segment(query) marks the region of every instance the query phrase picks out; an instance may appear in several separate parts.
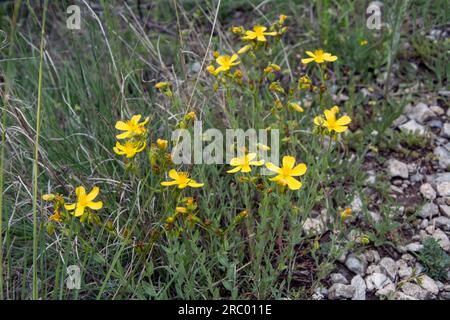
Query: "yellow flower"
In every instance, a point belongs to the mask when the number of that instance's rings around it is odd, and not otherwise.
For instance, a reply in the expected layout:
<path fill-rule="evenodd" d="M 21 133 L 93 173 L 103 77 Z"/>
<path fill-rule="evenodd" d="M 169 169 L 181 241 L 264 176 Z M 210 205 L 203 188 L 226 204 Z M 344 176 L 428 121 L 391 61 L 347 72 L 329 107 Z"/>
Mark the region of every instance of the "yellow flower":
<path fill-rule="evenodd" d="M 85 187 L 80 186 L 76 188 L 76 193 L 77 199 L 76 203 L 72 204 L 65 204 L 65 209 L 69 211 L 75 210 L 70 214 L 74 214 L 77 218 L 83 215 L 86 208 L 87 207 L 93 210 L 100 210 L 103 206 L 102 200 L 96 202 L 92 201 L 98 196 L 100 190 L 98 187 L 94 187 L 90 193 L 86 194 Z"/>
<path fill-rule="evenodd" d="M 190 120 L 194 120 L 196 119 L 196 115 L 194 111 L 189 112 L 186 116 L 185 119 L 189 121 Z"/>
<path fill-rule="evenodd" d="M 270 91 L 275 92 L 284 93 L 284 90 L 278 82 L 272 82 L 271 84 L 270 82 L 269 89 Z"/>
<path fill-rule="evenodd" d="M 238 216 L 241 218 L 245 218 L 248 217 L 249 213 L 248 210 L 244 210 L 240 212 Z"/>
<path fill-rule="evenodd" d="M 113 149 L 116 154 L 120 155 L 124 155 L 128 158 L 132 158 L 138 153 L 145 149 L 146 145 L 146 142 L 133 141 L 129 140 L 122 145 L 120 142 L 116 142 L 116 146 Z"/>
<path fill-rule="evenodd" d="M 243 75 L 242 71 L 238 69 L 238 70 L 235 71 L 234 76 L 235 78 L 240 79 L 244 76 Z"/>
<path fill-rule="evenodd" d="M 188 213 L 188 209 L 184 207 L 176 207 L 176 211 L 177 213 L 181 213 L 183 214 Z"/>
<path fill-rule="evenodd" d="M 278 23 L 281 25 L 284 24 L 284 23 L 287 18 L 287 16 L 283 14 L 281 14 L 280 16 L 279 14 L 279 19 Z"/>
<path fill-rule="evenodd" d="M 233 26 L 231 29 L 232 33 L 237 34 L 243 33 L 244 29 L 242 26 L 236 27 L 238 26 Z"/>
<path fill-rule="evenodd" d="M 248 44 L 244 46 L 240 49 L 239 49 L 237 53 L 239 54 L 243 54 L 249 51 L 252 47 L 252 45 Z"/>
<path fill-rule="evenodd" d="M 256 153 L 250 153 L 241 157 L 233 158 L 231 159 L 230 164 L 231 166 L 236 167 L 232 169 L 227 171 L 227 173 L 235 173 L 240 171 L 246 173 L 251 172 L 251 166 L 260 166 L 264 164 L 264 160 L 254 161 L 253 160 L 257 157 Z"/>
<path fill-rule="evenodd" d="M 268 146 L 261 143 L 257 143 L 257 148 L 262 151 L 268 151 L 272 149 Z"/>
<path fill-rule="evenodd" d="M 275 64 L 270 64 L 264 69 L 264 73 L 265 73 L 268 74 L 266 73 L 278 72 L 282 69 L 281 68 L 279 65 Z"/>
<path fill-rule="evenodd" d="M 327 128 L 330 132 L 333 131 L 340 133 L 345 131 L 348 129 L 348 125 L 351 121 L 351 118 L 348 116 L 343 116 L 336 120 L 336 115 L 339 111 L 339 109 L 336 105 L 332 108 L 324 111 L 325 119 L 321 116 L 316 116 L 314 119 L 314 124 L 318 126 Z"/>
<path fill-rule="evenodd" d="M 312 82 L 308 75 L 304 75 L 306 76 L 302 76 L 299 80 L 299 88 L 303 90 L 310 89 L 312 86 Z"/>
<path fill-rule="evenodd" d="M 46 194 L 42 195 L 42 200 L 47 201 L 53 201 L 55 199 L 55 195 L 53 194 Z"/>
<path fill-rule="evenodd" d="M 194 199 L 193 197 L 186 197 L 182 200 L 186 203 L 187 206 L 193 206 L 195 204 Z"/>
<path fill-rule="evenodd" d="M 366 46 L 368 43 L 368 41 L 364 39 L 362 41 L 361 39 L 359 43 L 360 45 L 361 46 Z"/>
<path fill-rule="evenodd" d="M 309 58 L 300 59 L 303 64 L 307 64 L 313 61 L 317 63 L 332 62 L 337 60 L 337 57 L 330 54 L 320 49 L 318 49 L 313 52 L 309 51 L 306 51 L 306 54 L 311 57 Z"/>
<path fill-rule="evenodd" d="M 228 55 L 222 55 L 217 58 L 216 61 L 219 65 L 219 67 L 214 71 L 217 73 L 218 73 L 230 70 L 232 66 L 238 65 L 241 62 L 238 60 L 238 56 L 237 54 L 233 54 L 231 57 Z"/>
<path fill-rule="evenodd" d="M 144 126 L 149 122 L 149 118 L 148 117 L 141 122 L 139 122 L 142 116 L 139 113 L 138 115 L 134 115 L 131 119 L 125 122 L 123 121 L 117 121 L 115 128 L 124 132 L 116 136 L 118 140 L 119 139 L 123 139 L 132 138 L 132 137 L 142 135 L 146 133 L 146 130 Z"/>
<path fill-rule="evenodd" d="M 159 149 L 162 150 L 166 150 L 168 145 L 168 141 L 163 139 L 157 139 L 156 143 Z"/>
<path fill-rule="evenodd" d="M 59 210 L 55 210 L 53 216 L 52 214 L 49 218 L 50 221 L 61 222 L 62 220 L 61 214 L 60 214 Z"/>
<path fill-rule="evenodd" d="M 160 90 L 168 87 L 169 85 L 170 87 L 170 83 L 168 82 L 159 82 L 153 86 L 157 89 L 161 89 Z"/>
<path fill-rule="evenodd" d="M 307 167 L 303 162 L 295 166 L 295 158 L 291 156 L 284 156 L 282 160 L 282 167 L 280 168 L 271 163 L 266 163 L 267 169 L 278 174 L 278 175 L 270 179 L 270 180 L 275 182 L 283 186 L 287 185 L 291 190 L 296 190 L 301 189 L 302 183 L 293 177 L 304 175 L 306 173 Z"/>
<path fill-rule="evenodd" d="M 291 102 L 289 103 L 289 107 L 290 107 L 296 111 L 299 112 L 304 112 L 304 110 L 298 103 Z"/>
<path fill-rule="evenodd" d="M 268 41 L 267 40 L 265 36 L 276 36 L 278 32 L 264 32 L 268 29 L 266 27 L 258 25 L 253 27 L 253 31 L 249 30 L 246 31 L 244 37 L 241 38 L 244 40 L 255 40 L 262 42 Z"/>
<path fill-rule="evenodd" d="M 170 224 L 174 223 L 175 219 L 174 217 L 168 217 L 166 220 L 167 223 Z"/>
<path fill-rule="evenodd" d="M 341 212 L 340 216 L 342 220 L 345 220 L 351 217 L 352 217 L 352 210 L 351 208 L 347 208 L 345 209 Z"/>
<path fill-rule="evenodd" d="M 360 243 L 364 245 L 368 245 L 370 243 L 370 239 L 368 235 L 363 235 L 360 237 L 359 238 Z"/>
<path fill-rule="evenodd" d="M 216 70 L 213 65 L 209 65 L 206 69 L 209 73 L 215 76 L 219 73 L 217 72 L 216 71 Z"/>
<path fill-rule="evenodd" d="M 203 183 L 199 183 L 194 180 L 189 178 L 189 174 L 186 172 L 177 172 L 177 171 L 173 169 L 169 171 L 169 177 L 173 179 L 172 181 L 165 181 L 161 182 L 162 187 L 163 186 L 169 186 L 178 185 L 178 189 L 183 189 L 189 186 L 189 187 L 198 188 L 203 186 L 204 184 Z"/>

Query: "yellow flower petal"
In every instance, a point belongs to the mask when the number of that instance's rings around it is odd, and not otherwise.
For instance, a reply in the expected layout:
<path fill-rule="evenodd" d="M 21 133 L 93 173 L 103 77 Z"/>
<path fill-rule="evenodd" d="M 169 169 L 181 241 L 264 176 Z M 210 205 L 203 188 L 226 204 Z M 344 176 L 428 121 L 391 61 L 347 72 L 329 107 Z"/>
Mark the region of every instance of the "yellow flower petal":
<path fill-rule="evenodd" d="M 235 173 L 240 171 L 241 169 L 241 167 L 240 166 L 236 166 L 236 167 L 232 169 L 227 171 L 227 173 Z"/>
<path fill-rule="evenodd" d="M 318 126 L 322 126 L 324 122 L 324 120 L 322 116 L 316 116 L 314 119 L 314 124 Z"/>
<path fill-rule="evenodd" d="M 307 167 L 304 163 L 300 163 L 292 169 L 291 174 L 293 176 L 300 176 L 305 174 L 307 170 Z"/>
<path fill-rule="evenodd" d="M 175 171 L 177 170 L 171 169 L 168 174 L 170 178 L 175 179 L 173 180 L 177 180 L 179 178 L 179 174 Z"/>
<path fill-rule="evenodd" d="M 117 137 L 115 138 L 120 139 L 126 139 L 130 137 L 131 136 L 131 132 L 129 131 L 125 131 L 127 132 L 124 132 L 115 136 Z"/>
<path fill-rule="evenodd" d="M 103 206 L 103 205 L 102 201 L 97 201 L 99 202 L 89 202 L 87 205 L 87 207 L 91 208 L 93 210 L 98 210 L 102 208 Z"/>
<path fill-rule="evenodd" d="M 249 163 L 250 165 L 257 166 L 261 166 L 263 165 L 265 161 L 262 159 L 258 161 L 253 161 Z"/>
<path fill-rule="evenodd" d="M 266 168 L 271 171 L 276 173 L 280 173 L 281 172 L 281 168 L 280 168 L 276 166 L 270 162 L 269 162 L 265 164 Z"/>
<path fill-rule="evenodd" d="M 303 64 L 307 64 L 315 60 L 313 59 L 315 58 L 303 58 L 305 59 L 301 59 L 301 61 Z"/>
<path fill-rule="evenodd" d="M 297 190 L 301 188 L 302 187 L 302 183 L 299 181 L 292 177 L 288 177 L 284 180 L 286 180 L 286 183 L 289 188 L 289 189 L 293 190 Z"/>
<path fill-rule="evenodd" d="M 282 160 L 283 166 L 283 168 L 287 168 L 292 169 L 294 167 L 295 163 L 295 158 L 291 156 L 284 156 Z"/>
<path fill-rule="evenodd" d="M 333 62 L 337 60 L 337 57 L 332 55 L 325 55 L 324 58 L 325 61 Z"/>
<path fill-rule="evenodd" d="M 77 204 L 65 204 L 64 206 L 66 210 L 70 211 L 75 209 L 76 205 Z"/>
<path fill-rule="evenodd" d="M 198 183 L 194 181 L 190 182 L 188 182 L 187 185 L 194 188 L 198 188 L 204 186 L 204 183 Z"/>
<path fill-rule="evenodd" d="M 351 118 L 348 116 L 342 116 L 342 117 L 336 120 L 336 125 L 339 126 L 343 126 L 347 125 L 351 122 Z"/>
<path fill-rule="evenodd" d="M 332 129 L 338 133 L 341 133 L 347 130 L 349 128 L 346 126 L 336 126 Z"/>
<path fill-rule="evenodd" d="M 172 186 L 177 184 L 177 181 L 164 181 L 160 183 L 162 184 L 160 185 L 165 186 Z"/>
<path fill-rule="evenodd" d="M 331 110 L 325 110 L 324 112 L 327 122 L 331 122 L 334 123 L 335 121 L 335 112 L 334 112 Z"/>
<path fill-rule="evenodd" d="M 138 123 L 142 116 L 139 114 L 132 116 L 131 121 L 135 123 Z"/>
<path fill-rule="evenodd" d="M 86 197 L 86 201 L 91 201 L 96 198 L 98 194 L 100 189 L 98 188 L 100 187 L 95 186 L 95 188 L 94 186 L 92 190 Z"/>
<path fill-rule="evenodd" d="M 84 211 L 85 207 L 83 206 L 77 206 L 75 210 L 75 213 L 74 213 L 76 217 L 79 217 L 83 215 L 84 213 Z"/>
<path fill-rule="evenodd" d="M 124 130 L 128 130 L 128 126 L 125 122 L 121 121 L 117 121 L 115 125 L 115 128 L 119 130 L 126 131 Z"/>
<path fill-rule="evenodd" d="M 82 186 L 80 186 L 76 188 L 75 192 L 77 196 L 77 197 L 84 196 L 86 193 L 86 191 L 84 187 Z"/>

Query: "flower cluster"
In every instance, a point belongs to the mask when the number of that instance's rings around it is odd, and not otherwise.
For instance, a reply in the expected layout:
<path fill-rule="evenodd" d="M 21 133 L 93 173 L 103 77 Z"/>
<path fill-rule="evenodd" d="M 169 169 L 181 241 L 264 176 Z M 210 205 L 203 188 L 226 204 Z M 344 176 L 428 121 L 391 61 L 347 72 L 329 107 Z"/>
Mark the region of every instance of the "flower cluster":
<path fill-rule="evenodd" d="M 292 190 L 296 190 L 301 189 L 302 183 L 293 177 L 301 176 L 305 174 L 307 170 L 307 166 L 303 163 L 295 165 L 296 159 L 291 156 L 284 156 L 282 160 L 282 168 L 278 167 L 271 162 L 265 163 L 265 167 L 270 171 L 276 173 L 276 177 L 269 179 L 283 188 L 286 186 Z M 241 157 L 231 159 L 230 164 L 234 168 L 226 172 L 231 173 L 238 173 L 236 172 L 249 173 L 252 171 L 252 166 L 260 166 L 264 165 L 264 160 L 260 160 L 254 161 L 258 154 L 254 153 L 248 153 Z"/>
<path fill-rule="evenodd" d="M 94 201 L 98 196 L 100 191 L 99 187 L 95 186 L 93 188 L 89 193 L 86 193 L 86 189 L 82 186 L 80 186 L 75 189 L 76 199 L 74 203 L 70 204 L 66 203 L 63 196 L 59 193 L 53 194 L 46 194 L 42 195 L 42 200 L 53 203 L 53 213 L 49 218 L 50 221 L 55 222 L 66 222 L 70 215 L 80 218 L 80 221 L 83 222 L 87 220 L 91 222 L 98 222 L 98 218 L 93 213 L 93 211 L 99 211 L 103 206 L 103 201 Z"/>
<path fill-rule="evenodd" d="M 117 121 L 115 127 L 117 130 L 124 131 L 115 137 L 119 140 L 125 140 L 124 144 L 118 141 L 113 149 L 116 154 L 120 155 L 124 155 L 127 159 L 133 158 L 140 152 L 141 152 L 145 149 L 147 145 L 146 140 L 146 136 L 147 130 L 145 126 L 149 121 L 148 117 L 141 122 L 139 121 L 142 117 L 140 114 L 132 116 L 131 120 L 123 121 Z"/>

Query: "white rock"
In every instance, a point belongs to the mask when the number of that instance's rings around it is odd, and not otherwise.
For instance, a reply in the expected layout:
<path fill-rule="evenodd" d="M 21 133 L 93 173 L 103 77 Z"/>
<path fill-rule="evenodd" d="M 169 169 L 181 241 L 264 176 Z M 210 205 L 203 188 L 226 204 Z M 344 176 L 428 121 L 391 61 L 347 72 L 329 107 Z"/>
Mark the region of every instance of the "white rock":
<path fill-rule="evenodd" d="M 396 119 L 392 123 L 394 127 L 397 127 L 403 124 L 408 121 L 408 119 L 405 115 L 401 115 Z"/>
<path fill-rule="evenodd" d="M 442 130 L 442 136 L 447 137 L 445 138 L 450 138 L 450 124 L 449 122 L 445 122 L 447 123 L 444 123 Z"/>
<path fill-rule="evenodd" d="M 334 284 L 336 283 L 347 284 L 349 283 L 347 279 L 340 273 L 332 273 L 330 276 L 330 282 Z"/>
<path fill-rule="evenodd" d="M 352 300 L 366 300 L 366 285 L 364 279 L 359 275 L 357 275 L 351 279 L 351 285 L 354 289 L 354 294 L 353 292 Z"/>
<path fill-rule="evenodd" d="M 376 296 L 389 296 L 393 293 L 395 292 L 396 288 L 395 284 L 391 283 L 390 283 L 383 287 L 383 288 L 376 291 Z"/>
<path fill-rule="evenodd" d="M 426 184 L 422 184 L 420 188 L 420 191 L 422 195 L 425 199 L 434 200 L 436 197 L 436 192 L 433 188 L 430 183 L 424 183 Z"/>
<path fill-rule="evenodd" d="M 398 268 L 398 276 L 402 279 L 409 277 L 413 274 L 413 270 L 412 267 L 408 266 L 408 264 L 403 260 L 399 260 L 395 262 Z"/>
<path fill-rule="evenodd" d="M 406 253 L 408 254 L 403 254 L 401 257 L 401 259 L 405 261 L 409 265 L 413 265 L 415 263 L 416 259 L 413 255 Z"/>
<path fill-rule="evenodd" d="M 444 169 L 447 169 L 450 165 L 450 153 L 446 148 L 442 147 L 436 147 L 434 150 L 435 157 L 436 156 L 439 160 L 439 166 Z"/>
<path fill-rule="evenodd" d="M 398 268 L 395 262 L 392 258 L 388 257 L 383 257 L 385 258 L 382 258 L 379 264 L 382 272 L 388 276 L 391 280 L 395 281 L 398 269 Z"/>
<path fill-rule="evenodd" d="M 427 181 L 429 181 L 436 184 L 436 185 L 440 183 L 446 182 L 450 182 L 450 172 L 447 172 L 443 173 L 438 173 L 433 175 L 427 176 Z"/>
<path fill-rule="evenodd" d="M 406 179 L 409 177 L 409 173 L 407 165 L 404 163 L 395 159 L 391 159 L 387 161 L 387 167 L 388 173 L 391 178 L 396 177 L 400 177 L 404 179 Z"/>
<path fill-rule="evenodd" d="M 449 197 L 450 195 L 450 182 L 444 181 L 442 182 L 440 182 L 436 183 L 436 186 L 439 196 L 444 197 Z"/>
<path fill-rule="evenodd" d="M 402 292 L 396 292 L 393 297 L 395 301 L 396 300 L 418 300 L 418 299 L 408 295 Z"/>
<path fill-rule="evenodd" d="M 405 246 L 405 249 L 410 252 L 416 252 L 420 251 L 423 247 L 423 245 L 421 245 L 421 244 L 417 242 L 412 242 L 414 243 L 410 243 Z"/>
<path fill-rule="evenodd" d="M 440 205 L 439 208 L 441 213 L 446 216 L 449 217 L 450 217 L 450 206 L 446 205 Z"/>
<path fill-rule="evenodd" d="M 375 250 L 369 250 L 364 253 L 365 258 L 368 263 L 378 263 L 380 261 L 380 257 L 379 253 Z"/>
<path fill-rule="evenodd" d="M 439 289 L 437 285 L 433 279 L 426 275 L 422 275 L 417 279 L 419 280 L 418 282 L 422 288 L 430 292 L 434 295 L 438 295 L 439 291 Z"/>
<path fill-rule="evenodd" d="M 448 237 L 442 230 L 438 229 L 437 228 L 431 236 L 439 243 L 439 244 L 443 250 L 449 252 L 450 250 L 450 241 Z"/>
<path fill-rule="evenodd" d="M 361 200 L 358 196 L 355 196 L 353 200 L 350 205 L 353 212 L 357 215 L 357 214 L 361 213 L 363 206 L 363 204 Z"/>
<path fill-rule="evenodd" d="M 376 175 L 374 173 L 372 174 L 368 172 L 368 176 L 365 181 L 365 184 L 368 185 L 374 185 L 376 182 Z"/>
<path fill-rule="evenodd" d="M 319 219 L 310 218 L 306 218 L 303 226 L 303 230 L 308 234 L 321 234 L 325 232 L 326 230 L 326 228 L 323 222 Z"/>
<path fill-rule="evenodd" d="M 400 130 L 407 133 L 415 133 L 420 135 L 424 135 L 426 132 L 426 130 L 424 126 L 419 124 L 414 120 L 411 120 L 406 123 L 399 126 Z"/>
<path fill-rule="evenodd" d="M 358 257 L 352 254 L 350 254 L 347 258 L 345 262 L 345 264 L 348 269 L 356 274 L 364 275 L 367 268 L 367 264 L 362 257 Z"/>
<path fill-rule="evenodd" d="M 383 288 L 387 285 L 393 282 L 384 274 L 382 273 L 373 273 L 366 277 L 365 282 L 366 282 L 367 290 L 370 291 L 379 290 Z"/>
<path fill-rule="evenodd" d="M 440 116 L 445 114 L 444 108 L 443 110 L 441 107 L 434 105 L 429 107 L 430 109 L 435 115 Z"/>
<path fill-rule="evenodd" d="M 372 211 L 368 211 L 368 214 L 371 220 L 376 223 L 380 222 L 382 219 L 380 214 L 376 212 Z"/>
<path fill-rule="evenodd" d="M 436 115 L 430 110 L 426 104 L 420 102 L 413 107 L 409 105 L 405 108 L 406 114 L 407 114 L 409 118 L 413 119 L 421 123 L 423 123 Z"/>
<path fill-rule="evenodd" d="M 418 215 L 422 218 L 431 218 L 431 217 L 439 214 L 439 211 L 438 206 L 431 202 L 426 204 L 419 210 Z"/>
<path fill-rule="evenodd" d="M 341 299 L 352 298 L 355 290 L 352 285 L 346 285 L 338 283 L 336 283 L 331 286 L 328 290 L 328 298 L 333 300 L 336 299 Z"/>
<path fill-rule="evenodd" d="M 432 220 L 433 224 L 434 223 L 436 227 L 441 229 L 444 230 L 450 230 L 450 218 L 444 217 L 445 216 L 440 216 Z"/>
<path fill-rule="evenodd" d="M 374 264 L 370 264 L 372 265 L 369 265 L 366 271 L 367 274 L 380 273 L 381 273 L 381 269 L 378 265 Z"/>
<path fill-rule="evenodd" d="M 418 285 L 408 282 L 402 285 L 401 289 L 406 295 L 416 298 L 414 299 L 424 300 L 428 299 L 430 296 L 429 292 L 424 289 Z"/>
<path fill-rule="evenodd" d="M 194 73 L 197 73 L 199 70 L 200 72 L 201 66 L 200 62 L 197 61 L 195 62 L 191 65 L 191 69 L 190 71 Z"/>
<path fill-rule="evenodd" d="M 420 229 L 424 229 L 428 227 L 429 224 L 429 220 L 427 219 L 423 219 L 420 224 L 420 226 L 419 224 Z"/>

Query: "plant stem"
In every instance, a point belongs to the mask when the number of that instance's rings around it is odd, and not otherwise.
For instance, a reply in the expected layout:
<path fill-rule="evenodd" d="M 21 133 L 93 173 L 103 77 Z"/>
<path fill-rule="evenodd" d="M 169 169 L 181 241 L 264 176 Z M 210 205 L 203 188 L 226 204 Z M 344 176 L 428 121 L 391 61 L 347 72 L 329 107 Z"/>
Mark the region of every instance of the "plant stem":
<path fill-rule="evenodd" d="M 33 215 L 33 276 L 32 297 L 33 301 L 38 299 L 38 290 L 37 267 L 37 247 L 38 243 L 37 224 L 37 199 L 38 177 L 38 168 L 40 125 L 40 117 L 42 105 L 42 84 L 43 64 L 43 60 L 45 41 L 44 37 L 45 33 L 46 11 L 48 3 L 48 0 L 44 0 L 43 17 L 41 31 L 40 52 L 40 56 L 38 82 L 38 98 L 36 116 L 36 130 L 34 154 L 33 169 L 33 203 L 32 207 Z"/>

